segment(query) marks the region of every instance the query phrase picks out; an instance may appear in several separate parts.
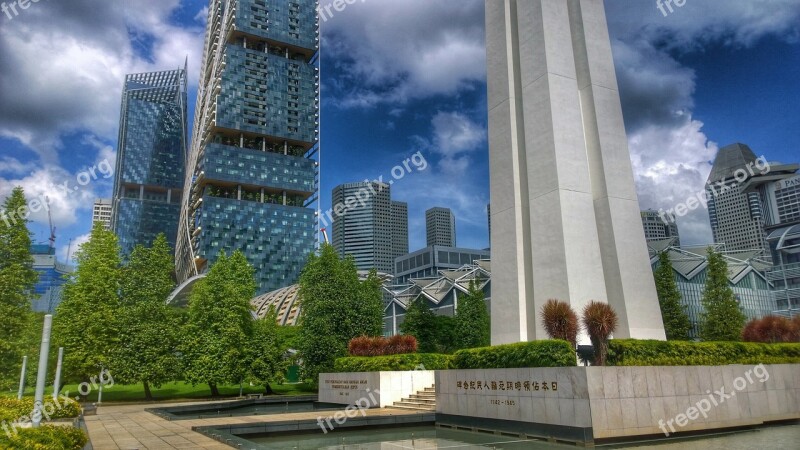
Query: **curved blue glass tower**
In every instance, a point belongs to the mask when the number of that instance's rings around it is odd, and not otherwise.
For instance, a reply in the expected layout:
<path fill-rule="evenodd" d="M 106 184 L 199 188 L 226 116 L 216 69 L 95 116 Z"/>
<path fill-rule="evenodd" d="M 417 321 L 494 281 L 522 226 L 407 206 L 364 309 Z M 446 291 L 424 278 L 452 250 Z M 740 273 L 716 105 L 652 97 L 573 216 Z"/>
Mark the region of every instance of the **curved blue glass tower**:
<path fill-rule="evenodd" d="M 260 293 L 267 292 L 295 283 L 317 239 L 315 210 L 309 206 L 317 200 L 318 164 L 314 159 L 318 146 L 318 75 L 315 65 L 318 43 L 317 1 L 306 0 L 211 0 L 190 153 L 176 249 L 176 260 L 179 283 L 209 269 L 220 253 L 241 250 L 255 269 Z"/>

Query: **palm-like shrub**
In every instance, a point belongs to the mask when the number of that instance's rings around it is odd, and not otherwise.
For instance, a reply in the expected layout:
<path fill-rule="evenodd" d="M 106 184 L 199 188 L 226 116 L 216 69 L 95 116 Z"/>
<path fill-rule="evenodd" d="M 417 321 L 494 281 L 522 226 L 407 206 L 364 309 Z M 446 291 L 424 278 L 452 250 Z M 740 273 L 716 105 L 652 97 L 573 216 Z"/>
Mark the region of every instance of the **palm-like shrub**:
<path fill-rule="evenodd" d="M 615 311 L 606 303 L 596 301 L 592 301 L 583 309 L 583 324 L 594 347 L 595 357 L 594 365 L 604 366 L 608 352 L 608 341 L 610 336 L 615 330 L 618 324 L 618 317 Z"/>
<path fill-rule="evenodd" d="M 559 339 L 569 341 L 575 349 L 577 342 L 577 334 L 579 329 L 579 325 L 577 316 L 569 304 L 565 302 L 554 299 L 549 299 L 541 309 L 541 320 L 547 334 L 553 339 Z"/>

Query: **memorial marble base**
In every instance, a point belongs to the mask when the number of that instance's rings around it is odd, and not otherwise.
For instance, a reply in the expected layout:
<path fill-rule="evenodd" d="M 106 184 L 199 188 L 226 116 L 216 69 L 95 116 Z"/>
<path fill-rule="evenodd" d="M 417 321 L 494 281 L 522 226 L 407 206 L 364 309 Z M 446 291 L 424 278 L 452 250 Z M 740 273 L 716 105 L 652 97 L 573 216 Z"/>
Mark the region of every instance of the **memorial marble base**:
<path fill-rule="evenodd" d="M 767 365 L 756 368 L 750 365 L 650 367 L 590 367 L 536 368 L 436 371 L 437 424 L 464 426 L 589 443 L 597 440 L 652 435 L 664 436 L 664 432 L 701 431 L 760 424 L 772 421 L 800 419 L 800 365 Z M 699 403 L 709 408 L 703 413 L 696 409 Z"/>

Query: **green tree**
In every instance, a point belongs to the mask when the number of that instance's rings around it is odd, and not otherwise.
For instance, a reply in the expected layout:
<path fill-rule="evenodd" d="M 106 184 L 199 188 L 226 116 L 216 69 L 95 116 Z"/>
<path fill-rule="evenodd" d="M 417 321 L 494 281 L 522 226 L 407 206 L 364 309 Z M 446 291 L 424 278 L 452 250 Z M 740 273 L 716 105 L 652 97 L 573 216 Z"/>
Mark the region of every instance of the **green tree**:
<path fill-rule="evenodd" d="M 455 316 L 455 341 L 457 346 L 462 349 L 482 347 L 490 345 L 490 318 L 483 291 L 473 279 L 470 283 L 467 295 L 458 299 L 458 306 Z"/>
<path fill-rule="evenodd" d="M 38 275 L 33 268 L 33 258 L 30 253 L 31 235 L 27 227 L 27 204 L 22 187 L 16 187 L 5 200 L 0 211 L 0 319 L 0 372 L 0 384 L 10 387 L 15 384 L 21 364 L 23 346 L 21 344 L 32 321 L 30 302 L 33 289 L 38 279 Z"/>
<path fill-rule="evenodd" d="M 302 356 L 305 376 L 316 383 L 318 374 L 332 370 L 335 359 L 347 355 L 347 345 L 351 338 L 364 335 L 373 336 L 381 334 L 383 312 L 380 287 L 380 282 L 373 271 L 365 281 L 360 282 L 353 258 L 340 259 L 332 245 L 324 244 L 319 253 L 310 255 L 308 262 L 301 275 L 299 297 L 302 309 L 299 349 Z"/>
<path fill-rule="evenodd" d="M 116 313 L 118 312 L 121 275 L 120 249 L 116 235 L 112 232 L 106 231 L 102 223 L 95 223 L 92 229 L 89 241 L 81 245 L 76 255 L 77 267 L 75 272 L 64 288 L 63 299 L 56 311 L 53 328 L 54 340 L 65 348 L 64 361 L 64 374 L 66 380 L 84 381 L 97 374 L 104 368 L 110 368 L 111 354 L 119 342 L 119 331 Z"/>
<path fill-rule="evenodd" d="M 253 353 L 251 357 L 250 378 L 252 382 L 264 386 L 266 394 L 270 395 L 274 393 L 269 383 L 273 382 L 282 383 L 285 379 L 284 375 L 288 365 L 288 361 L 284 356 L 288 348 L 280 331 L 281 326 L 277 324 L 278 319 L 277 312 L 274 308 L 270 308 L 264 318 L 255 322 L 253 339 L 250 349 Z"/>
<path fill-rule="evenodd" d="M 419 353 L 436 353 L 440 351 L 440 344 L 441 330 L 444 325 L 444 321 L 436 319 L 438 316 L 429 308 L 424 298 L 420 296 L 410 302 L 403 321 L 400 325 L 400 330 L 403 334 L 414 336 L 417 341 L 417 348 Z"/>
<path fill-rule="evenodd" d="M 254 270 L 241 252 L 237 250 L 229 257 L 222 253 L 203 280 L 198 281 L 190 297 L 188 318 L 182 347 L 185 360 L 185 378 L 192 383 L 208 383 L 213 396 L 219 396 L 218 385 L 225 383 L 241 383 L 250 373 L 252 352 L 248 348 L 252 341 L 254 324 L 250 302 L 256 291 L 256 284 L 253 276 Z"/>
<path fill-rule="evenodd" d="M 684 305 L 681 304 L 681 295 L 676 283 L 672 265 L 667 251 L 664 251 L 659 254 L 659 265 L 655 272 L 655 280 L 662 318 L 666 334 L 667 340 L 688 340 L 691 327 L 690 321 Z"/>
<path fill-rule="evenodd" d="M 701 317 L 700 336 L 705 341 L 739 341 L 746 321 L 746 317 L 741 310 L 732 290 L 729 284 L 727 263 L 721 254 L 708 247 L 708 263 L 707 276 L 702 301 L 705 310 Z"/>
<path fill-rule="evenodd" d="M 178 353 L 180 334 L 180 314 L 172 309 L 165 302 L 175 285 L 172 276 L 174 266 L 171 248 L 163 234 L 159 234 L 149 249 L 138 244 L 131 253 L 128 263 L 122 270 L 121 301 L 117 315 L 120 333 L 120 345 L 115 348 L 111 371 L 120 383 L 143 383 L 146 399 L 152 400 L 151 386 L 160 387 L 163 383 L 177 379 L 181 375 Z"/>

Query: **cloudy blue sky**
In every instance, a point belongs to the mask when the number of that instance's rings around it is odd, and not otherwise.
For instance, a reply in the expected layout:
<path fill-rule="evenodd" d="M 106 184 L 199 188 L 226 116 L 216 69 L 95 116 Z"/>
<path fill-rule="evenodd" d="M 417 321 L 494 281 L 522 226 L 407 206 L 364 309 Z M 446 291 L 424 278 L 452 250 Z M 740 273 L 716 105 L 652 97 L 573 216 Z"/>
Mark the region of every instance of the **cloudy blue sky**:
<path fill-rule="evenodd" d="M 322 208 L 329 208 L 331 188 L 340 183 L 391 175 L 391 169 L 419 150 L 430 164 L 426 170 L 410 174 L 393 184 L 393 198 L 409 202 L 411 249 L 424 246 L 424 209 L 445 205 L 456 212 L 460 246 L 485 248 L 488 244 L 485 206 L 489 199 L 483 0 L 365 0 L 349 6 L 322 23 Z M 644 208 L 669 208 L 702 189 L 718 146 L 742 141 L 770 160 L 800 161 L 800 0 L 690 0 L 665 18 L 652 1 L 605 0 L 640 204 Z M 193 110 L 203 40 L 206 0 L 71 0 L 38 2 L 13 17 L 0 13 L 0 196 L 5 196 L 14 185 L 22 185 L 31 198 L 48 194 L 57 228 L 59 255 L 64 259 L 69 240 L 84 241 L 89 230 L 92 199 L 110 195 L 112 181 L 101 176 L 71 194 L 58 187 L 66 181 L 73 187 L 79 173 L 105 160 L 114 162 L 122 83 L 126 73 L 179 68 L 189 56 L 190 114 Z M 684 243 L 705 243 L 711 240 L 706 210 L 697 210 L 679 222 Z M 46 213 L 33 215 L 35 240 L 47 239 Z"/>

